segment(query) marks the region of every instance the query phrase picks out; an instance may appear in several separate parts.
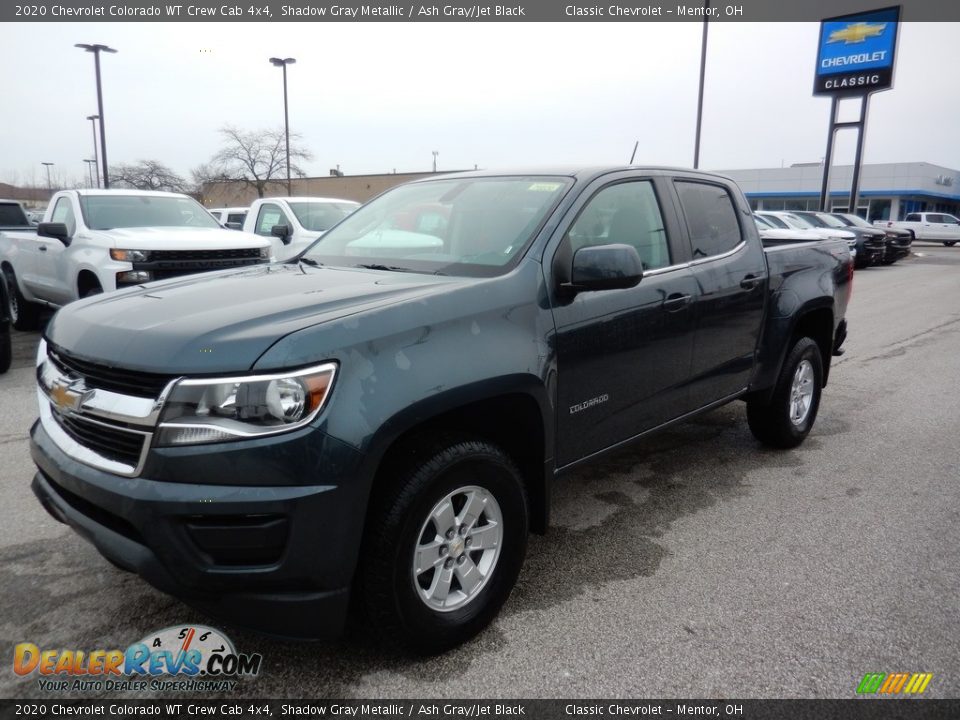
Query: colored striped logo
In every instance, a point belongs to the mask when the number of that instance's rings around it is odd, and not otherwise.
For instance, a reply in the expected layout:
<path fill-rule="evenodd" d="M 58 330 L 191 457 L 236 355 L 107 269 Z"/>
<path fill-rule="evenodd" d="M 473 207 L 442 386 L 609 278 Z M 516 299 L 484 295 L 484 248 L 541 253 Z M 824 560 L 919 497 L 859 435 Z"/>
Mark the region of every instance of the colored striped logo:
<path fill-rule="evenodd" d="M 900 693 L 918 695 L 924 692 L 932 679 L 933 673 L 867 673 L 863 678 L 856 691 L 859 694 L 883 694 L 892 695 Z"/>

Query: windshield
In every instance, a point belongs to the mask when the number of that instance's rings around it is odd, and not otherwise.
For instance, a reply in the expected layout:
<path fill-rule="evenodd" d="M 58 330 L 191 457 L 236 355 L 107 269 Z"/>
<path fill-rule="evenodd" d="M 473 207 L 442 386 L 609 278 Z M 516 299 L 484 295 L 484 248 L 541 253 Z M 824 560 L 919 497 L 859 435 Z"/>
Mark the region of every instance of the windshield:
<path fill-rule="evenodd" d="M 816 225 L 812 220 L 790 213 L 785 213 L 784 215 L 780 216 L 788 226 L 794 229 L 812 229 L 816 227 Z"/>
<path fill-rule="evenodd" d="M 289 204 L 298 221 L 308 231 L 324 232 L 328 230 L 359 207 L 359 203 L 341 202 L 332 202 L 290 201 Z"/>
<path fill-rule="evenodd" d="M 761 215 L 760 217 L 771 225 L 772 227 L 782 229 L 788 229 L 789 227 L 786 223 L 777 216 L 767 215 Z"/>
<path fill-rule="evenodd" d="M 764 230 L 769 229 L 773 229 L 773 226 L 768 220 L 757 215 L 754 215 L 754 219 L 759 229 Z"/>
<path fill-rule="evenodd" d="M 856 215 L 848 214 L 843 214 L 841 215 L 835 215 L 840 221 L 845 223 L 848 226 L 855 226 L 873 229 L 873 226 L 866 220 Z"/>
<path fill-rule="evenodd" d="M 309 248 L 304 256 L 323 264 L 480 277 L 501 274 L 520 256 L 547 215 L 555 207 L 571 182 L 567 177 L 507 177 L 449 178 L 398 186 L 360 208 Z"/>
<path fill-rule="evenodd" d="M 823 222 L 824 226 L 835 228 L 842 228 L 849 227 L 849 225 L 834 217 L 828 214 L 822 213 L 818 213 L 814 216 Z"/>
<path fill-rule="evenodd" d="M 125 195 L 80 195 L 79 202 L 87 227 L 93 230 L 109 230 L 117 228 L 154 227 L 191 227 L 220 228 L 219 224 L 206 209 L 190 198 L 173 196 Z"/>

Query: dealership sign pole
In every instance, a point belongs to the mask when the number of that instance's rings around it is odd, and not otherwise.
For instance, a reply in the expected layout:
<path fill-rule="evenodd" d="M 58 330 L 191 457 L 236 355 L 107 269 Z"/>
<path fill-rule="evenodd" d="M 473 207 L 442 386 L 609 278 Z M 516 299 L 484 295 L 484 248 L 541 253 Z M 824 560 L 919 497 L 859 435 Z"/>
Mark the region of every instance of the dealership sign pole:
<path fill-rule="evenodd" d="M 831 97 L 831 112 L 820 200 L 820 210 L 828 210 L 830 170 L 836 131 L 845 128 L 855 128 L 858 134 L 848 211 L 855 214 L 858 202 L 865 130 L 871 93 L 892 88 L 901 6 L 885 8 L 825 19 L 821 22 L 813 95 Z M 860 111 L 858 121 L 838 122 L 839 103 L 842 98 L 860 98 Z"/>

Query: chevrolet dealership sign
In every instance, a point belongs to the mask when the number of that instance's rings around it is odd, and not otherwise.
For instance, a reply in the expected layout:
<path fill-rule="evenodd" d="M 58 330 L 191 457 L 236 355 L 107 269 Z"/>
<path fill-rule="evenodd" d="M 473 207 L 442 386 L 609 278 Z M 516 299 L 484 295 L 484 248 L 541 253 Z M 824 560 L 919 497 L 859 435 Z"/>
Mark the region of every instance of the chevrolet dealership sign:
<path fill-rule="evenodd" d="M 814 95 L 860 95 L 892 87 L 900 6 L 826 19 L 821 23 L 814 88 Z"/>

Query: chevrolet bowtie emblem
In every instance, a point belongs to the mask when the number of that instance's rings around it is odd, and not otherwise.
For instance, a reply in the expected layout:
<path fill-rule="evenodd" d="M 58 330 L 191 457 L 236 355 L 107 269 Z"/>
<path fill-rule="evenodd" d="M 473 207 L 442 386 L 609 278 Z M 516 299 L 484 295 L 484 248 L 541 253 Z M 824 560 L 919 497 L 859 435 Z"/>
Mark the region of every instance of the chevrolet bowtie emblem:
<path fill-rule="evenodd" d="M 49 396 L 56 410 L 61 413 L 74 412 L 79 411 L 84 401 L 92 395 L 93 391 L 86 390 L 83 386 L 82 381 L 76 379 L 72 382 L 65 382 L 61 380 L 56 380 L 53 384 L 50 390 Z"/>
<path fill-rule="evenodd" d="M 845 28 L 831 32 L 827 43 L 841 42 L 842 41 L 848 44 L 864 42 L 867 38 L 878 37 L 883 33 L 888 23 L 871 24 L 864 22 L 850 23 Z"/>

